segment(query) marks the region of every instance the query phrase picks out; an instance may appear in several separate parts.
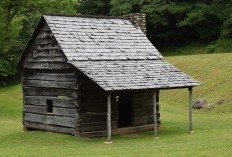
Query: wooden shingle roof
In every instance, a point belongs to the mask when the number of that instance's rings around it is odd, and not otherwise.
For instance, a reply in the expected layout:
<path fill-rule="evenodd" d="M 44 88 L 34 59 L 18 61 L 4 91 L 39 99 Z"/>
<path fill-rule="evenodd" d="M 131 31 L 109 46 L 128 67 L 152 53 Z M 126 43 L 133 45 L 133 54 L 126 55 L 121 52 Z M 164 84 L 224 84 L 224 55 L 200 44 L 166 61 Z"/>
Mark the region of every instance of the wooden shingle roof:
<path fill-rule="evenodd" d="M 79 69 L 91 79 L 95 82 L 106 91 L 121 90 L 149 89 L 161 89 L 176 88 L 194 86 L 200 85 L 196 80 L 185 74 L 178 69 L 171 65 L 165 61 L 158 59 L 160 60 L 140 60 L 118 61 L 87 61 L 83 62 L 73 61 L 69 62 Z"/>
<path fill-rule="evenodd" d="M 182 88 L 200 85 L 198 81 L 185 74 L 170 64 L 163 60 L 163 56 L 159 52 L 152 44 L 140 29 L 136 28 L 130 21 L 124 18 L 103 18 L 93 17 L 71 16 L 64 16 L 44 15 L 42 19 L 47 23 L 68 61 L 70 63 L 106 91 L 124 90 L 153 89 Z"/>
<path fill-rule="evenodd" d="M 115 19 L 93 18 L 78 17 L 54 16 L 44 16 L 45 19 L 57 40 L 63 51 L 67 57 L 69 61 L 78 60 L 78 61 L 95 60 L 126 60 L 149 59 L 157 59 L 162 58 L 161 54 L 158 51 L 147 38 L 141 30 L 136 28 L 129 20 L 123 19 Z"/>

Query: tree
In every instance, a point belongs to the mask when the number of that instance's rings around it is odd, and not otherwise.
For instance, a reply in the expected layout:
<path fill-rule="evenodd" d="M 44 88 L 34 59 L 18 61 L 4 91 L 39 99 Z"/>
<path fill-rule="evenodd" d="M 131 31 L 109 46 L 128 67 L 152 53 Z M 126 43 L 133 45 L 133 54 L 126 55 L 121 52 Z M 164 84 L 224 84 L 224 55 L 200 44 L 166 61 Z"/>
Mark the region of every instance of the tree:
<path fill-rule="evenodd" d="M 174 44 L 183 43 L 187 43 L 196 40 L 214 41 L 220 38 L 232 38 L 232 9 L 231 0 L 111 0 L 111 15 L 120 15 L 129 13 L 138 12 L 145 13 L 147 17 L 147 28 L 148 36 L 152 42 L 158 45 Z"/>
<path fill-rule="evenodd" d="M 74 7 L 78 0 L 39 0 L 35 1 L 31 0 L 5 0 L 0 2 L 0 44 L 0 86 L 4 84 L 8 80 L 18 74 L 16 70 L 15 71 L 15 67 L 19 55 L 23 50 L 27 41 L 32 33 L 39 18 L 43 13 L 55 13 L 72 14 L 76 14 Z"/>
<path fill-rule="evenodd" d="M 78 13 L 90 15 L 109 15 L 110 13 L 110 6 L 109 4 L 110 0 L 79 0 L 79 1 L 76 6 L 76 9 Z"/>

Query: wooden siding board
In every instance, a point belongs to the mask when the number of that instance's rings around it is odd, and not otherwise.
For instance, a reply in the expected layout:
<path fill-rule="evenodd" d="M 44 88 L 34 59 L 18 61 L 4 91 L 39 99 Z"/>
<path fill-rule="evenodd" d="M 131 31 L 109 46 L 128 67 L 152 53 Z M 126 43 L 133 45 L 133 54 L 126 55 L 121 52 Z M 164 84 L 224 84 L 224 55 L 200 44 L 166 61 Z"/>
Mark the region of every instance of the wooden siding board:
<path fill-rule="evenodd" d="M 77 81 L 77 79 L 74 73 L 37 73 L 35 72 L 31 73 L 27 72 L 23 74 L 23 79 L 26 80 L 38 80 L 53 81 L 68 82 Z"/>
<path fill-rule="evenodd" d="M 82 123 L 81 123 L 80 127 L 80 131 L 83 132 L 98 131 L 103 130 L 107 130 L 107 121 L 98 121 L 98 122 Z M 118 128 L 117 127 L 117 121 L 111 121 L 111 123 L 112 129 Z"/>
<path fill-rule="evenodd" d="M 23 110 L 25 112 L 30 113 L 34 113 L 44 115 L 52 115 L 56 116 L 71 117 L 75 118 L 77 116 L 77 112 L 75 108 L 74 109 L 64 108 L 53 107 L 53 112 L 51 113 L 47 113 L 46 106 L 41 106 L 29 105 L 25 104 Z"/>
<path fill-rule="evenodd" d="M 25 96 L 24 99 L 24 103 L 29 105 L 44 106 L 46 105 L 46 100 L 51 100 L 53 101 L 53 105 L 54 107 L 67 108 L 74 108 L 79 105 L 76 101 L 75 99 L 71 98 L 63 98 L 48 96 Z"/>
<path fill-rule="evenodd" d="M 25 128 L 30 130 L 31 129 L 35 129 L 47 131 L 57 132 L 61 133 L 70 134 L 74 134 L 72 135 L 76 134 L 76 132 L 75 128 L 62 127 L 58 126 L 43 124 L 33 122 L 25 121 L 24 120 L 23 124 Z"/>
<path fill-rule="evenodd" d="M 62 96 L 67 96 L 75 98 L 79 97 L 78 96 L 78 92 L 77 94 L 75 89 L 70 89 L 54 88 L 47 88 L 31 87 L 25 87 L 24 85 L 23 89 L 25 97 L 26 96 L 57 96 L 55 97 Z"/>
<path fill-rule="evenodd" d="M 35 61 L 37 62 L 33 61 L 35 62 L 27 62 L 23 63 L 23 68 L 34 69 L 53 69 L 57 70 L 62 69 L 68 69 L 72 68 L 72 66 L 66 63 L 62 62 L 49 62 Z"/>
<path fill-rule="evenodd" d="M 53 88 L 61 88 L 76 89 L 78 88 L 77 83 L 78 82 L 65 82 L 61 81 L 63 82 L 58 81 L 42 80 L 23 80 L 23 85 L 29 87 L 38 87 Z"/>
<path fill-rule="evenodd" d="M 74 118 L 66 117 L 62 117 L 50 115 L 45 115 L 30 113 L 25 112 L 24 115 L 23 120 L 26 121 L 34 122 L 43 124 L 52 125 L 62 126 L 67 127 L 71 127 L 75 128 L 76 123 L 76 119 Z"/>

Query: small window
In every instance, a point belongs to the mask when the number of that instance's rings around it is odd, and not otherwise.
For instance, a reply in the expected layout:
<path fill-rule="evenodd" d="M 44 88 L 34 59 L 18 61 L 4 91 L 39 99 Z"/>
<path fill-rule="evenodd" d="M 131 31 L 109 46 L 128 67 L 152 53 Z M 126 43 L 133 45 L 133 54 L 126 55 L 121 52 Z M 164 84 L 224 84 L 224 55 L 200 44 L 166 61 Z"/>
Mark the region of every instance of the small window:
<path fill-rule="evenodd" d="M 49 113 L 53 113 L 53 101 L 51 100 L 46 100 L 46 112 Z"/>

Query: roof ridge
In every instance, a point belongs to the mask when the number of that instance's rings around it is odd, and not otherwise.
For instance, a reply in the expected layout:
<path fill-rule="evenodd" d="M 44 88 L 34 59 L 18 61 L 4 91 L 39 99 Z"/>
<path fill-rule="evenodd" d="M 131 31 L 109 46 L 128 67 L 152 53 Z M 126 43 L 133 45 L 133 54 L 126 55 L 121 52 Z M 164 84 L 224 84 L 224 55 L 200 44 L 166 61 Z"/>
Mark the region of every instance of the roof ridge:
<path fill-rule="evenodd" d="M 93 15 L 79 14 L 74 15 L 68 14 L 70 15 L 66 14 L 57 14 L 49 13 L 47 14 L 43 14 L 43 16 L 54 16 L 69 17 L 76 17 L 89 18 L 104 19 L 122 19 L 129 20 L 129 18 L 124 16 L 112 16 L 98 15 Z"/>

